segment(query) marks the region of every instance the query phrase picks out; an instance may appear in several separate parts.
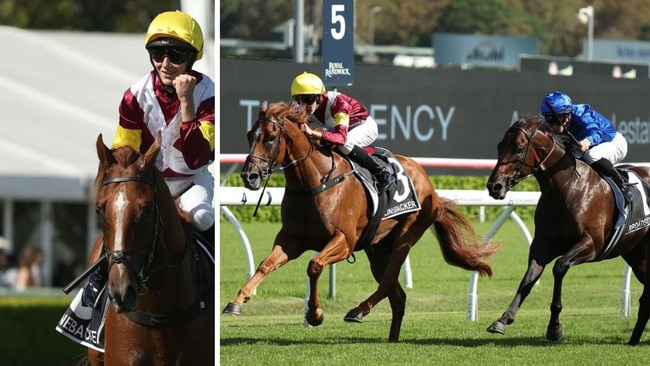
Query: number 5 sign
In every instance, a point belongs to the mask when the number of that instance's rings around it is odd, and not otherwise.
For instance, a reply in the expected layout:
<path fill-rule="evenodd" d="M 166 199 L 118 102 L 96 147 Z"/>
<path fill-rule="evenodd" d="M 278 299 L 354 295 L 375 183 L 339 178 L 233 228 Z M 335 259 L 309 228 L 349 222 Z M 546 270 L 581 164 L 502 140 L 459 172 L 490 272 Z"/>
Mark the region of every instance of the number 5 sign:
<path fill-rule="evenodd" d="M 323 5 L 323 32 L 322 55 L 323 80 L 326 86 L 330 86 L 353 85 L 354 58 L 354 17 L 353 0 L 324 0 Z"/>

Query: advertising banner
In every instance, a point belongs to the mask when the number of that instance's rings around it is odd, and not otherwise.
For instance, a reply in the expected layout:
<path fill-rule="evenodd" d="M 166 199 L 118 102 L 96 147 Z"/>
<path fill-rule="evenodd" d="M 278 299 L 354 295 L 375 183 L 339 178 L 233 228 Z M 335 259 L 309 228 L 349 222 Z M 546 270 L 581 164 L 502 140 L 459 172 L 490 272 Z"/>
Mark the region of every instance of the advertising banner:
<path fill-rule="evenodd" d="M 349 86 L 353 84 L 354 58 L 354 11 L 353 0 L 325 0 L 323 6 L 323 20 L 322 77 L 324 84 L 328 87 Z"/>

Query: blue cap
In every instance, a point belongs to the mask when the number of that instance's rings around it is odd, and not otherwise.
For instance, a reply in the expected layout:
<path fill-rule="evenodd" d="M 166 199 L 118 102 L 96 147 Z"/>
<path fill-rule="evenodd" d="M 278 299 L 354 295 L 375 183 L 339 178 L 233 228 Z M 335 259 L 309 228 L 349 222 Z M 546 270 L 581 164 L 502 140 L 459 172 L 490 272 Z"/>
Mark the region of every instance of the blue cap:
<path fill-rule="evenodd" d="M 552 115 L 555 113 L 548 106 L 547 102 L 551 104 L 552 108 L 554 109 L 557 114 L 563 114 L 571 112 L 573 109 L 573 105 L 570 97 L 562 92 L 557 91 L 548 94 L 545 96 L 541 104 L 541 114 L 546 116 L 547 115 Z"/>

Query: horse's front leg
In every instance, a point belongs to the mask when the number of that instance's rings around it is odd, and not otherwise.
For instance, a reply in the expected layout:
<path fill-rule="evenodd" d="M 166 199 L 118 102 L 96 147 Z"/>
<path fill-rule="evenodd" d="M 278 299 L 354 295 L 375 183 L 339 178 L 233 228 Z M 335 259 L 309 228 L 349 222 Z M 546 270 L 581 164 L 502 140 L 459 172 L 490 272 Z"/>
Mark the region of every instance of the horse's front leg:
<path fill-rule="evenodd" d="M 281 245 L 276 244 L 269 255 L 261 262 L 253 276 L 248 281 L 242 289 L 240 290 L 235 298 L 227 304 L 222 313 L 240 315 L 242 311 L 242 305 L 248 301 L 259 285 L 271 272 L 283 265 L 295 257 L 290 257 Z"/>
<path fill-rule="evenodd" d="M 323 270 L 327 265 L 338 262 L 348 257 L 352 250 L 348 246 L 345 235 L 341 232 L 337 232 L 323 249 L 315 256 L 310 261 L 307 268 L 307 274 L 309 278 L 310 284 L 309 298 L 307 302 L 307 309 L 305 313 L 305 318 L 308 324 L 312 326 L 317 326 L 321 324 L 324 318 L 322 309 L 320 307 L 320 300 L 318 294 L 318 280 Z"/>
<path fill-rule="evenodd" d="M 559 341 L 563 336 L 563 327 L 559 321 L 559 317 L 563 307 L 561 299 L 563 279 L 568 271 L 571 267 L 594 259 L 595 255 L 593 250 L 593 246 L 589 237 L 585 237 L 583 244 L 576 245 L 572 250 L 558 259 L 553 268 L 554 284 L 552 301 L 550 307 L 551 315 L 547 329 L 546 338 L 551 341 Z"/>
<path fill-rule="evenodd" d="M 639 300 L 639 306 L 637 320 L 635 326 L 628 342 L 628 344 L 633 346 L 639 343 L 646 326 L 650 318 L 650 286 L 645 285 L 641 296 Z"/>
<path fill-rule="evenodd" d="M 502 315 L 502 316 L 490 325 L 486 330 L 491 333 L 505 334 L 506 326 L 514 322 L 514 320 L 519 309 L 537 281 L 543 273 L 545 266 L 539 264 L 535 259 L 531 259 L 526 272 L 519 285 L 516 295 L 506 311 Z"/>

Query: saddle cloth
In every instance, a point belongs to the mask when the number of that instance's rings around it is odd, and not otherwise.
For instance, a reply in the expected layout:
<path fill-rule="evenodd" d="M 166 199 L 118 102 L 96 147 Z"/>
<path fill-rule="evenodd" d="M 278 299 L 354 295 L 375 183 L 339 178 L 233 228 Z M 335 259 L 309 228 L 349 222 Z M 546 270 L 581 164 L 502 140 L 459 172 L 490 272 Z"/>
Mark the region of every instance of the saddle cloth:
<path fill-rule="evenodd" d="M 405 171 L 403 167 L 395 157 L 392 152 L 384 148 L 378 147 L 373 147 L 370 152 L 374 159 L 387 168 L 396 176 L 396 184 L 393 189 L 388 191 L 389 199 L 385 207 L 382 219 L 388 219 L 402 214 L 420 210 L 421 206 L 411 178 Z M 378 214 L 377 210 L 379 206 L 378 199 L 378 193 L 375 186 L 373 175 L 366 169 L 349 160 L 352 165 L 355 169 L 355 174 L 360 180 L 370 194 L 372 203 L 373 215 Z"/>
<path fill-rule="evenodd" d="M 599 258 L 602 259 L 606 258 L 624 235 L 644 228 L 650 226 L 650 208 L 648 204 L 648 197 L 650 197 L 650 186 L 633 171 L 619 169 L 623 177 L 627 177 L 628 183 L 633 184 L 630 188 L 634 195 L 633 201 L 627 205 L 622 193 L 618 187 L 611 178 L 604 176 L 603 177 L 611 187 L 614 193 L 618 214 L 614 227 L 615 229 L 611 239 L 606 245 Z"/>
<path fill-rule="evenodd" d="M 109 305 L 108 297 L 106 287 L 101 291 L 100 298 L 101 310 L 99 310 L 83 305 L 81 301 L 83 290 L 83 285 L 82 289 L 77 293 L 69 306 L 66 310 L 56 326 L 55 330 L 73 341 L 86 347 L 91 348 L 100 352 L 104 352 L 104 330 L 106 310 Z M 196 242 L 198 246 L 204 254 L 210 261 L 214 265 L 215 260 L 209 249 L 204 244 L 197 240 Z"/>

